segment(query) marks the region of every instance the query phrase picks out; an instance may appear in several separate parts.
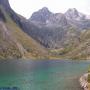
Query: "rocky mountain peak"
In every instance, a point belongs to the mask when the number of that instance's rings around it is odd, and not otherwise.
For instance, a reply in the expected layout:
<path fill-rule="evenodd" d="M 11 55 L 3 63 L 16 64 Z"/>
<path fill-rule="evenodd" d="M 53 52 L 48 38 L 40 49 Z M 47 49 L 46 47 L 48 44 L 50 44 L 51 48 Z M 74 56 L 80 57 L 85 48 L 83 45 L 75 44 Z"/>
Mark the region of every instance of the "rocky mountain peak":
<path fill-rule="evenodd" d="M 43 7 L 43 8 L 38 11 L 42 12 L 50 12 L 47 7 Z"/>
<path fill-rule="evenodd" d="M 32 21 L 36 21 L 44 23 L 46 23 L 46 22 L 49 18 L 52 13 L 49 11 L 47 7 L 44 7 L 38 11 L 33 13 L 30 19 Z"/>
<path fill-rule="evenodd" d="M 76 20 L 81 20 L 85 19 L 85 15 L 79 12 L 78 11 L 76 8 L 72 8 L 68 9 L 66 13 L 65 14 L 65 15 L 67 19 L 70 19 L 73 20 L 71 19 Z"/>
<path fill-rule="evenodd" d="M 78 14 L 78 12 L 76 8 L 71 8 L 66 11 L 69 13 Z"/>

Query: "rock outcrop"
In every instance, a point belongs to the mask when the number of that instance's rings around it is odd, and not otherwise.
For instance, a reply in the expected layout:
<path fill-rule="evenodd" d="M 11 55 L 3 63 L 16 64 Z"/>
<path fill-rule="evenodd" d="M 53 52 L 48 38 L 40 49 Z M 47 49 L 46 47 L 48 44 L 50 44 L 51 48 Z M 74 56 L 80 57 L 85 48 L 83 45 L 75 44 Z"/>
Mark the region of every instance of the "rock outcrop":
<path fill-rule="evenodd" d="M 81 88 L 83 88 L 83 90 L 90 90 L 89 86 L 88 88 L 88 83 L 87 78 L 88 80 L 88 74 L 90 73 L 88 73 L 84 74 L 83 76 L 81 76 L 79 80 Z"/>

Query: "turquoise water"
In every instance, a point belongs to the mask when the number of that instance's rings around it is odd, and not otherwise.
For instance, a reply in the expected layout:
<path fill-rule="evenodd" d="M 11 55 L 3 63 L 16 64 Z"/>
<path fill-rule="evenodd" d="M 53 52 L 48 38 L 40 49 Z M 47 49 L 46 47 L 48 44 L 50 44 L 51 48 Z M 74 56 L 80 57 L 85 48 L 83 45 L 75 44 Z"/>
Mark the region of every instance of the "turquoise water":
<path fill-rule="evenodd" d="M 49 60 L 51 61 L 47 60 L 41 61 L 24 60 L 20 61 L 22 60 L 8 60 L 6 61 L 0 61 L 0 87 L 18 87 L 18 90 L 83 90 L 80 87 L 78 80 L 81 75 L 86 72 L 90 64 L 90 61 L 73 61 L 57 60 Z"/>

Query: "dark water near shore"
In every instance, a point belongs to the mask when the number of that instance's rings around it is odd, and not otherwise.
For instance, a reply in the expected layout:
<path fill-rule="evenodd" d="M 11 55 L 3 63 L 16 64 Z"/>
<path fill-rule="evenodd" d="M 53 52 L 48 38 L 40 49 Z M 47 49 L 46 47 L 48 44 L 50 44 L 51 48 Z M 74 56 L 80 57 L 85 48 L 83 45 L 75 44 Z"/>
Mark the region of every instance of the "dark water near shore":
<path fill-rule="evenodd" d="M 81 75 L 86 72 L 90 64 L 90 61 L 73 61 L 57 60 L 53 60 L 51 61 L 47 60 L 42 61 L 38 60 L 40 61 L 24 60 L 8 60 L 6 61 L 0 61 L 0 87 L 18 87 L 19 89 L 20 90 L 81 90 L 78 80 Z"/>

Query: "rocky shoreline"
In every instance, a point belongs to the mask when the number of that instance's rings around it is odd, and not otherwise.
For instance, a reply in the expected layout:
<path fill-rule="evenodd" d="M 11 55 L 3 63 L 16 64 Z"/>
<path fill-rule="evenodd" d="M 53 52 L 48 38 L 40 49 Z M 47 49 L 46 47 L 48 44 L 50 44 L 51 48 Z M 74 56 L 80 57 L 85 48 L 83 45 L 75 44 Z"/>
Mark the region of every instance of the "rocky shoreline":
<path fill-rule="evenodd" d="M 83 76 L 81 76 L 79 80 L 81 88 L 84 90 L 90 90 L 90 88 L 88 86 L 89 84 L 87 80 L 88 76 L 88 74 L 90 74 L 90 73 L 89 73 L 84 74 Z"/>

